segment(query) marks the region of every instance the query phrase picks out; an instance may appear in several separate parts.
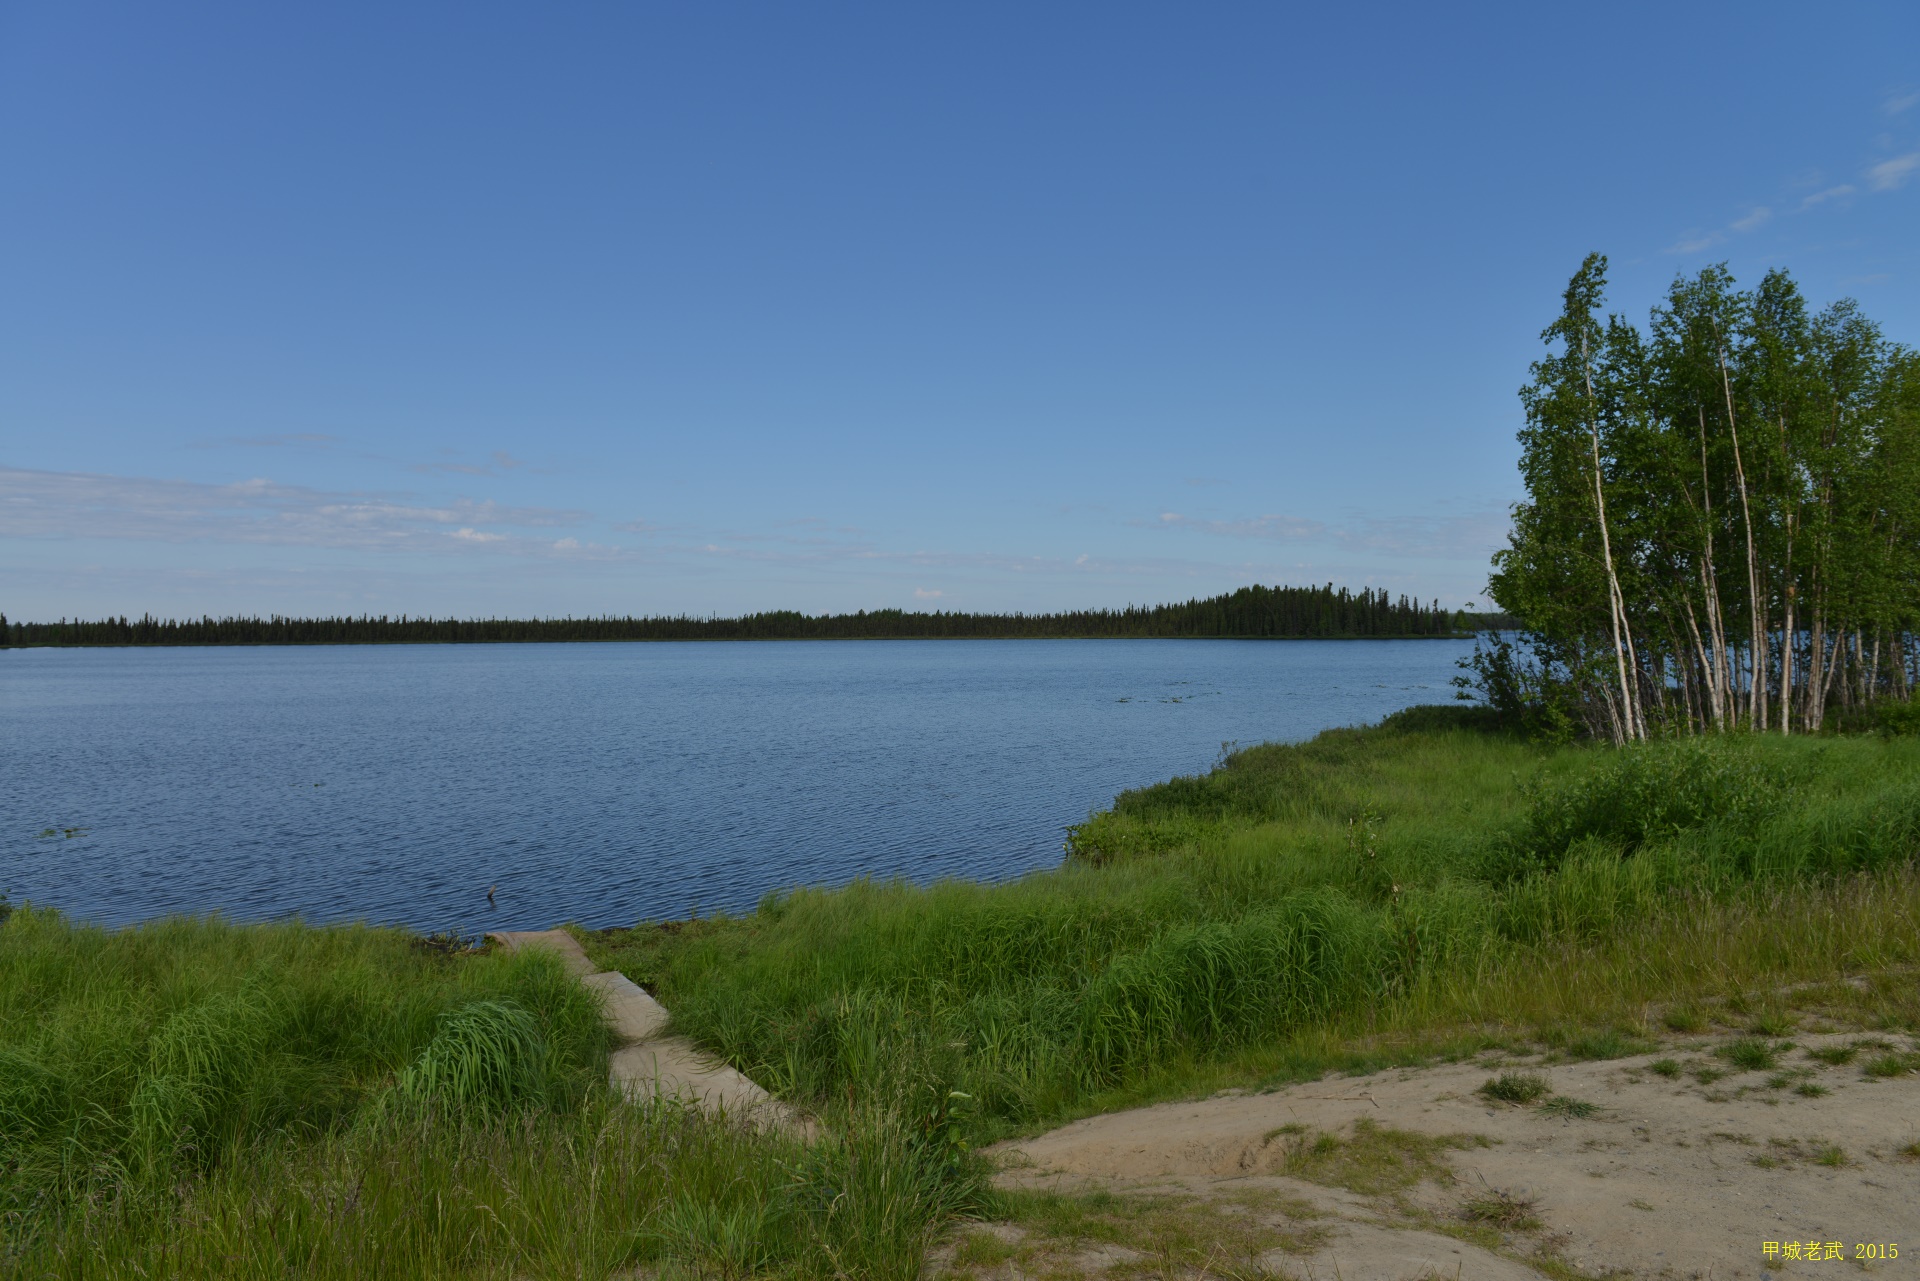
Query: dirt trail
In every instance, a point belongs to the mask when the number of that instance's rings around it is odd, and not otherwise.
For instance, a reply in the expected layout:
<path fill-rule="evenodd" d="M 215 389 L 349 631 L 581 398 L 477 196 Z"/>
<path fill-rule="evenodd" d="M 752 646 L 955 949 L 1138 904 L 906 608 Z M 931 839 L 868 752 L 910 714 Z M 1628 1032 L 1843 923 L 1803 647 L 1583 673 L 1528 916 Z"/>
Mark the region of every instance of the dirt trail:
<path fill-rule="evenodd" d="M 1177 1193 L 1217 1202 L 1234 1198 L 1257 1215 L 1262 1197 L 1285 1206 L 1290 1245 L 1257 1259 L 1258 1270 L 1282 1276 L 1341 1278 L 1599 1276 L 1736 1278 L 1829 1275 L 1848 1271 L 1920 1277 L 1920 1050 L 1907 1036 L 1850 1033 L 1744 1043 L 1747 1055 L 1769 1050 L 1778 1063 L 1741 1070 L 1731 1037 L 1699 1037 L 1632 1058 L 1559 1064 L 1499 1059 L 1325 1080 L 1259 1094 L 1237 1093 L 1095 1117 L 998 1150 L 1007 1186 Z M 1529 1105 L 1494 1101 L 1478 1090 L 1504 1070 L 1545 1077 L 1549 1092 Z M 1405 1156 L 1403 1186 L 1389 1190 L 1355 1163 L 1361 1151 Z M 1862 1265 L 1853 1261 L 1858 1244 L 1899 1245 L 1899 1259 Z M 1800 1260 L 1809 1241 L 1837 1242 L 1844 1261 Z M 1810 1053 L 1862 1044 L 1849 1061 L 1833 1065 Z M 1071 1271 L 1114 1271 L 1090 1256 Z M 1062 1272 L 1057 1256 L 1043 1270 Z"/>

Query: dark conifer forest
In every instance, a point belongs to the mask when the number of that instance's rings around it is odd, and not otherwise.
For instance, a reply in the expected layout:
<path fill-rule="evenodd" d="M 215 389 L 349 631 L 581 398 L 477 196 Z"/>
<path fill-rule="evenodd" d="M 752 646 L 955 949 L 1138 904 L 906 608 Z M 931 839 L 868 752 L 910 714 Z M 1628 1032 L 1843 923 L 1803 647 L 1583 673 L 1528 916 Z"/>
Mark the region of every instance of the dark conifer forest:
<path fill-rule="evenodd" d="M 772 611 L 730 618 L 612 616 L 526 620 L 372 616 L 316 618 L 238 617 L 171 620 L 117 618 L 31 623 L 0 621 L 0 643 L 13 646 L 140 646 L 831 639 L 1099 638 L 1385 638 L 1448 636 L 1509 621 L 1499 617 L 1465 614 L 1378 590 L 1353 591 L 1328 585 L 1309 588 L 1249 586 L 1225 595 L 1173 604 L 1042 614 L 988 614 L 883 610 L 816 616 L 793 611 Z"/>

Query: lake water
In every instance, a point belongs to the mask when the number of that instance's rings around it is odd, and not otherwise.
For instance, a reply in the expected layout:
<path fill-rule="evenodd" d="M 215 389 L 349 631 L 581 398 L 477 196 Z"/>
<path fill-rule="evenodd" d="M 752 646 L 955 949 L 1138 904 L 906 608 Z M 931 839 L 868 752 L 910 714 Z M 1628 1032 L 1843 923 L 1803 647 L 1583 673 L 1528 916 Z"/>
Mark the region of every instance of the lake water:
<path fill-rule="evenodd" d="M 768 890 L 873 877 L 1006 879 L 1059 861 L 1065 826 L 1108 804 L 1118 791 L 1210 767 L 1225 741 L 1299 740 L 1327 727 L 1369 722 L 1409 704 L 1446 701 L 1466 641 L 1074 641 L 795 642 L 0 651 L 0 891 L 111 925 L 176 912 L 400 923 L 423 929 L 537 928 L 572 919 L 594 927 L 751 906 Z"/>

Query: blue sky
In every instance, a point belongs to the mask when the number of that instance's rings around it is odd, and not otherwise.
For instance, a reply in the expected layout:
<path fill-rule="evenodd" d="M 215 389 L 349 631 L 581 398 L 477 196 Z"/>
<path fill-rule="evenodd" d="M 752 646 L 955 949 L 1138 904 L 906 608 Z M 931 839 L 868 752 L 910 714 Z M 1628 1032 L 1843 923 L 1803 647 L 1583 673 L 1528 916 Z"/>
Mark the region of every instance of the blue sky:
<path fill-rule="evenodd" d="M 901 607 L 1038 610 L 1186 598 L 1257 581 L 1381 586 L 1455 604 L 1476 598 L 1514 498 L 1518 387 L 1567 278 L 1589 249 L 1611 255 L 1614 307 L 1641 318 L 1675 273 L 1725 259 L 1744 282 L 1784 265 L 1817 303 L 1852 294 L 1900 341 L 1920 342 L 1920 5 L 1542 6 L 975 4 L 4 5 L 0 14 L 0 609 L 16 618 L 155 612 L 558 614 Z"/>

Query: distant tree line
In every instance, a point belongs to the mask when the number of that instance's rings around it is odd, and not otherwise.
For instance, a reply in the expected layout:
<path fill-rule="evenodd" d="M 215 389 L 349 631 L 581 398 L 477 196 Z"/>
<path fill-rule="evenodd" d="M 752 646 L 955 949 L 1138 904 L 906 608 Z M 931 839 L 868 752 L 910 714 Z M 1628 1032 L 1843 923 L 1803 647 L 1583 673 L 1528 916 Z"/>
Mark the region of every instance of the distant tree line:
<path fill-rule="evenodd" d="M 1813 312 L 1785 271 L 1770 272 L 1752 292 L 1739 291 L 1724 265 L 1676 279 L 1644 329 L 1604 310 L 1606 259 L 1591 254 L 1572 279 L 1522 397 L 1527 423 L 1520 434 L 1526 501 L 1516 506 L 1509 546 L 1495 556 L 1491 595 L 1525 630 L 1522 647 L 1482 647 L 1479 684 L 1490 699 L 1623 742 L 1676 731 L 1817 731 L 1834 712 L 1890 699 L 1908 700 L 1920 669 L 1920 354 L 1887 340 L 1851 299 Z"/>
<path fill-rule="evenodd" d="M 1377 590 L 1352 591 L 1330 585 L 1308 588 L 1252 586 L 1212 598 L 1155 606 L 1040 614 L 988 614 L 883 610 L 819 616 L 778 610 L 731 618 L 605 616 L 594 618 L 460 620 L 399 616 L 296 618 L 279 616 L 159 620 L 151 617 L 28 623 L 0 621 L 0 641 L 12 646 L 119 646 L 823 639 L 1077 638 L 1334 638 L 1447 636 L 1512 620 L 1455 611 Z"/>

